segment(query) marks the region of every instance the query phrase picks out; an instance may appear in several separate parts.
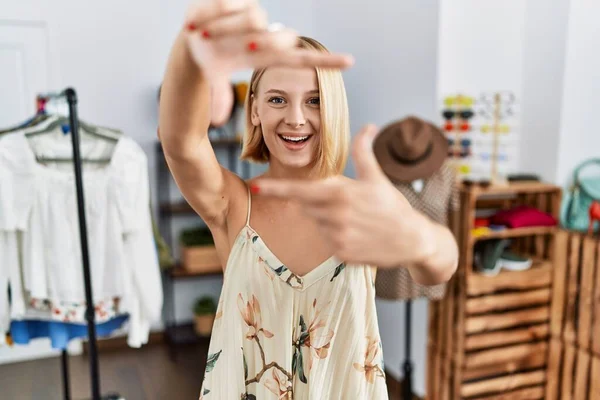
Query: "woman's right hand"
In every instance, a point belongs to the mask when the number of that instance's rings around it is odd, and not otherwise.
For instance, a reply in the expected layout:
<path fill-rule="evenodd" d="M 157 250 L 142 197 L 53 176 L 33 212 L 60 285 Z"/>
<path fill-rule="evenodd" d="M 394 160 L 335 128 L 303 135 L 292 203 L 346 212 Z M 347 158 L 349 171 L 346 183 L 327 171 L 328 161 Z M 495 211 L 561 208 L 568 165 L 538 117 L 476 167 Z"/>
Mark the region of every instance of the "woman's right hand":
<path fill-rule="evenodd" d="M 286 28 L 273 29 L 275 24 L 270 25 L 265 10 L 260 7 L 257 0 L 200 0 L 193 3 L 186 16 L 187 42 L 192 58 L 211 82 L 228 81 L 234 71 L 272 66 L 341 68 L 348 68 L 352 63 L 352 57 L 345 55 L 320 53 L 297 48 L 297 33 Z"/>

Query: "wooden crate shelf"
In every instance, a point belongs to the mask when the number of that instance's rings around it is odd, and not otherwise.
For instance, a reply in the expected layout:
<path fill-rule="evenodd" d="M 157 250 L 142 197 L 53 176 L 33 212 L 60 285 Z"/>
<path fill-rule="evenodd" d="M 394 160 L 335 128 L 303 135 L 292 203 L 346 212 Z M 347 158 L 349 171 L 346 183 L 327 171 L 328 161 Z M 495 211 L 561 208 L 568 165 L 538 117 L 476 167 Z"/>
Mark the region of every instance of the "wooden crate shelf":
<path fill-rule="evenodd" d="M 531 227 L 491 231 L 477 235 L 474 226 L 477 209 L 504 209 L 521 205 L 533 206 L 558 218 L 560 209 L 561 187 L 536 182 L 484 187 L 474 186 L 461 188 L 461 207 L 456 234 L 459 243 L 460 261 L 457 272 L 448 285 L 444 299 L 430 303 L 430 323 L 428 343 L 427 388 L 427 400 L 520 399 L 544 399 L 548 384 L 548 370 L 551 352 L 552 314 L 555 307 L 553 283 L 556 278 L 557 263 L 564 255 L 564 245 L 559 244 L 562 231 L 555 227 Z M 511 249 L 532 258 L 532 267 L 523 271 L 501 271 L 497 276 L 488 276 L 478 273 L 474 266 L 474 246 L 482 240 L 511 238 Z M 574 307 L 564 304 L 564 310 Z"/>
<path fill-rule="evenodd" d="M 551 284 L 552 276 L 552 263 L 549 261 L 534 261 L 530 269 L 523 271 L 501 271 L 497 276 L 491 277 L 479 274 L 472 274 L 467 282 L 467 296 L 476 296 L 493 293 L 504 290 L 524 290 L 547 287 Z"/>
<path fill-rule="evenodd" d="M 535 288 L 531 290 L 515 292 L 495 294 L 491 294 L 486 296 L 467 298 L 465 309 L 467 315 L 474 315 L 513 309 L 550 303 L 551 297 L 551 287 L 543 287 L 541 288 Z"/>
<path fill-rule="evenodd" d="M 524 181 L 522 182 L 516 182 L 505 185 L 491 185 L 487 187 L 479 186 L 471 186 L 465 185 L 461 186 L 461 192 L 468 193 L 478 199 L 482 197 L 493 197 L 498 198 L 502 196 L 507 197 L 522 195 L 528 195 L 526 194 L 537 196 L 547 194 L 554 195 L 557 190 L 561 190 L 556 186 L 542 182 Z"/>
<path fill-rule="evenodd" d="M 561 251 L 562 261 L 554 271 L 554 283 L 552 297 L 552 310 L 550 324 L 551 337 L 549 355 L 548 380 L 546 384 L 546 399 L 551 400 L 588 400 L 600 399 L 600 326 L 600 239 L 575 232 L 565 233 L 565 240 L 561 245 L 564 251 Z"/>
<path fill-rule="evenodd" d="M 495 231 L 491 231 L 481 235 L 473 236 L 471 240 L 475 242 L 486 240 L 494 239 L 515 238 L 526 237 L 534 235 L 541 235 L 552 234 L 556 232 L 557 228 L 555 227 L 550 227 L 542 226 L 540 227 L 527 227 L 521 228 L 507 229 Z"/>
<path fill-rule="evenodd" d="M 545 389 L 543 385 L 538 385 L 540 386 L 527 387 L 511 391 L 502 392 L 501 394 L 496 394 L 488 396 L 480 397 L 476 397 L 472 400 L 536 400 L 543 399 Z"/>
<path fill-rule="evenodd" d="M 527 372 L 512 374 L 477 382 L 467 383 L 461 387 L 461 395 L 465 398 L 500 393 L 533 385 L 541 385 L 545 383 L 546 377 L 545 370 L 538 370 L 531 372 Z"/>
<path fill-rule="evenodd" d="M 475 334 L 467 335 L 465 339 L 465 351 L 469 351 L 485 349 L 496 346 L 504 346 L 514 344 L 531 342 L 545 340 L 549 337 L 549 323 L 542 323 L 511 329 L 499 330 L 491 332 L 482 332 Z"/>
<path fill-rule="evenodd" d="M 503 361 L 499 360 L 497 363 L 465 368 L 463 372 L 462 378 L 464 382 L 468 382 L 509 374 L 513 374 L 521 371 L 525 371 L 534 369 L 545 368 L 547 364 L 547 353 L 537 353 L 529 351 L 524 354 L 516 354 L 508 361 Z M 541 346 L 538 348 L 534 348 L 534 350 L 545 350 L 546 347 Z M 489 353 L 494 356 L 498 351 Z M 517 351 L 523 351 L 523 349 L 517 349 Z"/>
<path fill-rule="evenodd" d="M 542 305 L 537 307 L 517 310 L 513 311 L 474 316 L 465 318 L 465 328 L 464 330 L 466 335 L 477 333 L 493 331 L 512 328 L 527 325 L 532 325 L 549 321 L 550 315 L 550 307 L 547 305 Z"/>

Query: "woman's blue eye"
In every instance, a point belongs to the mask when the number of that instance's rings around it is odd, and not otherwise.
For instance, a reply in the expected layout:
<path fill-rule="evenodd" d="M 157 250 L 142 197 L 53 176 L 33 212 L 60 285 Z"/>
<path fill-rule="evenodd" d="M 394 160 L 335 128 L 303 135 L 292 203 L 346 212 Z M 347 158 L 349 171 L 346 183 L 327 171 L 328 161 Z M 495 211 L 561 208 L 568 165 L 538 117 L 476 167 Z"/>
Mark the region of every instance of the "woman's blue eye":
<path fill-rule="evenodd" d="M 319 105 L 320 103 L 320 98 L 316 97 L 315 98 L 311 98 L 309 101 L 309 103 L 315 105 Z"/>
<path fill-rule="evenodd" d="M 269 100 L 270 103 L 279 104 L 283 104 L 284 100 L 282 97 L 271 97 Z"/>

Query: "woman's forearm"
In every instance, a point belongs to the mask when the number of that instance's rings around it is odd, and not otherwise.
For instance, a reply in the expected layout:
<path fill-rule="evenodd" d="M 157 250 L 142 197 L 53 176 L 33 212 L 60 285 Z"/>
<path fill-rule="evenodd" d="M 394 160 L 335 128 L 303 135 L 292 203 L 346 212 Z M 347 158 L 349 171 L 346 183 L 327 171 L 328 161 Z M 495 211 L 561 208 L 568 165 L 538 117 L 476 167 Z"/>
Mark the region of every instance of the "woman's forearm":
<path fill-rule="evenodd" d="M 459 254 L 457 244 L 453 234 L 447 227 L 432 221 L 424 215 L 419 215 L 422 219 L 423 227 L 425 233 L 422 237 L 423 245 L 427 250 L 421 260 L 407 267 L 414 281 L 422 285 L 435 285 L 446 282 L 450 279 L 456 270 L 458 265 Z"/>
<path fill-rule="evenodd" d="M 171 51 L 161 89 L 159 119 L 159 137 L 165 151 L 171 157 L 185 157 L 196 149 L 201 141 L 206 137 L 210 121 L 211 100 L 210 83 L 203 75 L 201 70 L 191 57 L 183 31 L 177 38 Z"/>

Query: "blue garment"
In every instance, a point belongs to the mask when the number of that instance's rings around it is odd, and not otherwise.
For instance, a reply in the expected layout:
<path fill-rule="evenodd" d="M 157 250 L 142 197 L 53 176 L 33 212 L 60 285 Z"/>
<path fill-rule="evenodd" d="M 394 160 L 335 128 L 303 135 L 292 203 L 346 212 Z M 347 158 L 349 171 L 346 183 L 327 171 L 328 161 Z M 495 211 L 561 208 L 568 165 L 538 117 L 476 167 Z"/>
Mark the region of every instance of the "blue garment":
<path fill-rule="evenodd" d="M 73 323 L 69 323 L 57 321 L 25 320 L 15 320 L 11 322 L 10 332 L 12 339 L 15 344 L 28 345 L 31 339 L 42 338 L 51 338 L 51 343 L 53 349 L 66 349 L 70 340 L 78 338 L 87 338 L 88 334 L 87 328 L 87 324 Z M 123 325 L 128 320 L 128 315 L 124 315 L 112 319 L 104 323 L 96 324 L 96 331 L 98 337 L 108 336 Z"/>

